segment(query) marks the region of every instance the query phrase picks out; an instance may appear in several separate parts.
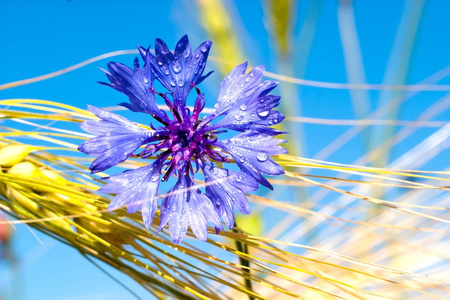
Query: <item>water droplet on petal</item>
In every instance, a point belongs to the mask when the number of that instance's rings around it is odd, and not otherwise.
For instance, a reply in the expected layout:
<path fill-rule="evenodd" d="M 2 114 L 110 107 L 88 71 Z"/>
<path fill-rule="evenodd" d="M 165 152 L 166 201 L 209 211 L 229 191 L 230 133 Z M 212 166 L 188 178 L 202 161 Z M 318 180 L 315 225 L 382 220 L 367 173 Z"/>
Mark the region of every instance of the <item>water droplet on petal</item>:
<path fill-rule="evenodd" d="M 243 116 L 241 114 L 237 114 L 236 116 L 235 114 L 235 118 L 237 121 L 241 121 L 243 118 Z"/>
<path fill-rule="evenodd" d="M 246 83 L 250 82 L 251 78 L 250 77 L 246 77 L 245 80 Z"/>
<path fill-rule="evenodd" d="M 172 210 L 174 213 L 177 209 L 177 205 L 175 205 L 177 204 L 173 205 Z"/>
<path fill-rule="evenodd" d="M 236 181 L 239 182 L 241 182 L 243 179 L 242 175 L 240 175 L 236 177 Z"/>
<path fill-rule="evenodd" d="M 154 182 L 159 181 L 159 176 L 160 178 L 159 174 L 154 174 L 150 177 L 150 181 Z"/>
<path fill-rule="evenodd" d="M 241 163 L 244 163 L 245 159 L 244 157 L 241 157 L 240 160 Z"/>
<path fill-rule="evenodd" d="M 247 105 L 246 104 L 242 104 L 240 107 L 240 108 L 242 111 L 246 111 L 247 109 Z"/>
<path fill-rule="evenodd" d="M 182 80 L 180 80 L 179 79 L 178 84 L 180 87 L 184 86 L 184 81 Z"/>
<path fill-rule="evenodd" d="M 184 56 L 185 58 L 189 58 L 190 54 L 191 56 L 191 52 L 190 48 L 187 48 L 185 52 L 184 51 Z"/>
<path fill-rule="evenodd" d="M 263 162 L 267 160 L 268 158 L 267 154 L 263 153 L 257 153 L 256 158 L 257 156 L 258 161 Z"/>
<path fill-rule="evenodd" d="M 168 54 L 169 52 L 169 50 L 167 48 L 163 47 L 162 46 L 160 50 L 161 54 Z"/>
<path fill-rule="evenodd" d="M 257 113 L 259 117 L 264 118 L 268 116 L 270 111 L 269 110 L 261 109 L 262 110 L 258 110 Z"/>
<path fill-rule="evenodd" d="M 164 75 L 169 75 L 170 74 L 169 70 L 166 69 L 164 73 L 166 74 Z"/>
<path fill-rule="evenodd" d="M 173 80 L 169 82 L 171 83 L 170 84 L 174 87 L 176 86 L 176 84 Z"/>
<path fill-rule="evenodd" d="M 173 62 L 172 68 L 175 74 L 176 73 L 180 73 L 181 69 L 181 67 L 179 61 L 178 62 L 177 60 Z"/>
<path fill-rule="evenodd" d="M 201 44 L 200 50 L 203 52 L 207 52 L 208 51 L 208 47 L 206 47 L 210 44 L 208 42 L 204 43 L 202 46 Z"/>

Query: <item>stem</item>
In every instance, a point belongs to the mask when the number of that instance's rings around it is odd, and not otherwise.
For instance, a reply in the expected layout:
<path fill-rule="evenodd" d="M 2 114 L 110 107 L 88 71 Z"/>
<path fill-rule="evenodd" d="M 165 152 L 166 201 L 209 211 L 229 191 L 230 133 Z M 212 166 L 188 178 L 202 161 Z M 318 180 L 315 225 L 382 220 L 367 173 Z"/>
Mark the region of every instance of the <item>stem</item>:
<path fill-rule="evenodd" d="M 252 286 L 252 282 L 248 277 L 250 277 L 250 261 L 243 257 L 239 256 L 239 258 L 240 264 L 247 268 L 241 268 L 243 272 L 247 277 L 248 278 L 244 278 L 245 282 L 245 286 L 247 287 L 249 291 L 253 292 Z M 237 240 L 235 240 L 235 244 L 238 251 L 247 254 L 249 254 L 247 244 Z M 236 220 L 235 220 L 233 229 L 232 231 L 236 233 L 242 233 L 240 229 L 238 228 Z M 254 296 L 248 295 L 249 299 L 250 300 L 255 300 Z"/>

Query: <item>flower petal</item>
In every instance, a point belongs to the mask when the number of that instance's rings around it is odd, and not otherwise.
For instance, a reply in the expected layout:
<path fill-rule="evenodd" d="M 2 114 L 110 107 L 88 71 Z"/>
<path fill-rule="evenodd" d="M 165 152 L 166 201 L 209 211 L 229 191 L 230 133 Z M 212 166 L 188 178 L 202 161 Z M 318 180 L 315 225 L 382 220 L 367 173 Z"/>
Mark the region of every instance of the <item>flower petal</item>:
<path fill-rule="evenodd" d="M 132 111 L 137 112 L 142 112 L 155 115 L 162 119 L 167 119 L 166 113 L 157 106 L 153 90 L 154 75 L 151 71 L 149 62 L 150 56 L 147 56 L 144 67 L 142 69 L 139 65 L 137 57 L 134 62 L 134 70 L 122 64 L 113 62 L 108 63 L 108 71 L 102 69 L 110 81 L 110 84 L 102 82 L 98 83 L 109 86 L 123 93 L 129 97 L 130 103 L 120 103 L 120 105 L 126 107 Z"/>
<path fill-rule="evenodd" d="M 154 140 L 154 131 L 150 131 L 142 128 L 123 117 L 118 115 L 93 106 L 88 106 L 88 109 L 102 120 L 88 120 L 80 124 L 81 128 L 88 132 L 99 135 L 82 143 L 77 149 L 86 154 L 98 157 L 92 163 L 90 167 L 91 173 L 101 172 L 119 163 L 124 161 L 138 148 L 142 145 L 150 142 Z"/>
<path fill-rule="evenodd" d="M 211 74 L 211 72 L 204 76 L 202 74 L 205 68 L 207 59 L 212 42 L 208 41 L 203 43 L 192 53 L 187 34 L 180 39 L 173 54 L 170 51 L 164 41 L 157 39 L 155 43 L 155 54 L 150 61 L 153 70 L 155 74 L 155 78 L 160 81 L 165 88 L 170 91 L 175 102 L 178 107 L 184 108 L 186 104 L 186 98 L 193 87 L 191 83 L 198 84 Z M 147 51 L 147 55 L 151 52 Z"/>
<path fill-rule="evenodd" d="M 229 112 L 232 108 L 239 109 L 242 104 L 248 105 L 248 102 L 252 101 L 257 98 L 268 94 L 272 89 L 276 87 L 277 82 L 271 80 L 260 83 L 260 81 L 263 75 L 265 68 L 264 66 L 258 66 L 254 68 L 249 72 L 245 74 L 247 67 L 247 62 L 234 68 L 225 78 L 221 83 L 219 95 L 214 111 L 202 121 L 200 127 L 205 125 L 214 119 Z"/>
<path fill-rule="evenodd" d="M 192 191 L 191 196 L 189 203 L 189 224 L 195 236 L 200 240 L 206 241 L 207 237 L 207 230 L 206 221 L 208 221 L 212 224 L 218 229 L 223 230 L 222 224 L 219 216 L 215 210 L 213 205 L 210 199 L 198 189 Z"/>
<path fill-rule="evenodd" d="M 284 171 L 282 167 L 270 159 L 269 156 L 274 155 L 287 153 L 287 150 L 277 144 L 285 142 L 287 141 L 273 138 L 273 136 L 257 132 L 258 131 L 247 131 L 232 138 L 225 140 L 216 142 L 215 145 L 222 148 L 230 154 L 242 170 L 250 175 L 262 184 L 271 189 L 273 189 L 271 185 L 261 174 L 274 175 L 284 174 Z"/>
<path fill-rule="evenodd" d="M 157 206 L 157 195 L 160 179 L 160 171 L 164 162 L 165 156 L 156 160 L 150 165 L 148 166 L 126 171 L 120 174 L 108 177 L 103 179 L 110 181 L 108 183 L 99 189 L 100 192 L 117 194 L 108 207 L 108 210 L 112 211 L 120 208 L 127 204 L 127 213 L 133 213 L 142 208 L 142 213 L 144 224 L 147 228 L 151 227 L 152 222 Z"/>
<path fill-rule="evenodd" d="M 178 179 L 177 183 L 169 192 L 163 200 L 161 206 L 161 220 L 158 232 L 169 222 L 169 230 L 172 241 L 176 244 L 180 243 L 184 237 L 186 233 L 189 224 L 196 237 L 202 240 L 206 240 L 207 236 L 207 230 L 206 221 L 210 222 L 216 227 L 221 228 L 221 221 L 211 202 L 199 189 L 195 187 L 190 177 L 182 175 Z"/>
<path fill-rule="evenodd" d="M 258 186 L 257 182 L 250 176 L 244 173 L 235 172 L 230 170 L 220 168 L 207 165 L 202 168 L 205 175 L 206 189 L 207 194 L 210 199 L 215 199 L 215 209 L 223 219 L 229 229 L 233 228 L 234 224 L 234 215 L 233 206 L 237 207 L 242 212 L 246 214 L 250 214 L 250 209 L 248 201 L 244 193 L 256 190 Z"/>
<path fill-rule="evenodd" d="M 279 105 L 280 96 L 265 95 L 263 96 L 258 96 L 251 98 L 244 98 L 238 101 L 227 113 L 224 118 L 213 126 L 217 128 L 224 128 L 242 132 L 249 130 L 253 130 L 269 134 L 275 135 L 283 133 L 275 129 L 268 127 L 277 124 L 284 120 L 285 116 L 281 112 L 273 110 L 272 109 Z M 276 84 L 277 83 L 266 81 L 266 83 Z"/>

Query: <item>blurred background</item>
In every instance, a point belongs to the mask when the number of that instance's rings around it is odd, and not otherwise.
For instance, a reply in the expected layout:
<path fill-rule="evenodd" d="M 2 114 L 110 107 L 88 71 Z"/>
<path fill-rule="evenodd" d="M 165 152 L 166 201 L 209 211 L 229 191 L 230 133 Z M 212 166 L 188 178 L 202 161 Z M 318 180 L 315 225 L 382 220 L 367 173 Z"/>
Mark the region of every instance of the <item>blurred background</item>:
<path fill-rule="evenodd" d="M 200 86 L 207 96 L 207 107 L 214 106 L 220 82 L 233 65 L 247 60 L 251 66 L 262 65 L 281 82 L 275 93 L 282 96 L 281 109 L 287 117 L 283 125 L 288 134 L 290 153 L 304 157 L 349 164 L 410 169 L 443 170 L 448 169 L 448 126 L 450 101 L 446 96 L 450 89 L 434 90 L 430 85 L 450 85 L 450 19 L 450 1 L 375 1 L 287 0 L 245 1 L 162 1 L 2 0 L 0 4 L 0 84 L 46 74 L 111 51 L 136 49 L 136 45 L 153 46 L 155 38 L 162 38 L 172 50 L 180 37 L 188 33 L 193 48 L 206 40 L 213 41 L 212 58 L 206 69 L 216 72 Z M 27 226 L 19 225 L 12 227 L 0 225 L 0 299 L 133 299 L 130 293 L 74 250 Z M 105 67 L 108 60 L 131 64 L 135 55 L 122 55 L 93 63 L 69 73 L 45 81 L 0 91 L 0 99 L 27 98 L 50 100 L 85 108 L 88 103 L 100 107 L 109 107 L 125 100 L 121 94 L 97 84 L 106 79 L 98 67 Z M 254 207 L 255 214 L 242 218 L 241 226 L 263 236 L 267 234 L 284 241 L 319 245 L 339 229 L 313 225 L 313 230 L 305 229 L 303 218 L 288 221 L 285 213 Z M 320 194 L 316 188 L 276 188 L 270 197 L 319 211 L 325 207 L 331 215 L 342 215 L 337 208 L 326 206 L 339 198 L 334 194 Z M 131 279 L 106 265 L 102 265 L 106 271 L 143 298 L 149 294 Z M 397 199 L 407 192 L 401 189 L 382 190 L 373 188 L 371 195 L 383 195 L 384 199 Z M 419 91 L 409 90 L 402 85 L 426 85 Z M 435 195 L 416 195 L 433 203 Z M 142 115 L 132 120 L 149 123 Z M 327 249 L 339 251 L 338 243 Z M 280 225 L 277 232 L 270 232 L 276 224 Z M 444 202 L 449 196 L 439 195 Z M 438 242 L 447 243 L 443 236 Z"/>

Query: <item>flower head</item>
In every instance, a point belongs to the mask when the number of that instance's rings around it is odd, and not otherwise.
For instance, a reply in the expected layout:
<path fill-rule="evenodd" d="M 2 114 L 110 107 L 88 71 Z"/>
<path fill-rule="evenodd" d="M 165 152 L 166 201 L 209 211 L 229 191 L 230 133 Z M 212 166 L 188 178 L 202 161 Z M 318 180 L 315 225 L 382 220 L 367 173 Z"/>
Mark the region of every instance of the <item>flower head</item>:
<path fill-rule="evenodd" d="M 207 240 L 207 220 L 219 231 L 223 229 L 221 218 L 230 230 L 234 224 L 234 207 L 247 215 L 251 211 L 245 193 L 258 190 L 258 183 L 273 188 L 263 175 L 278 175 L 284 173 L 283 169 L 268 157 L 288 152 L 278 144 L 286 141 L 274 138 L 281 132 L 271 127 L 284 119 L 284 115 L 272 109 L 279 105 L 280 96 L 268 95 L 278 84 L 270 80 L 261 82 L 264 70 L 263 66 L 256 67 L 246 74 L 247 63 L 236 66 L 221 83 L 219 96 L 213 112 L 202 119 L 200 114 L 205 106 L 205 96 L 197 86 L 212 73 L 203 74 L 212 42 L 203 42 L 193 53 L 186 35 L 180 39 L 173 54 L 162 40 L 156 39 L 154 56 L 149 49 L 138 47 L 145 64 L 141 67 L 136 57 L 133 69 L 119 63 L 108 63 L 108 71 L 104 71 L 111 83 L 103 83 L 125 94 L 129 98 L 129 102 L 119 104 L 133 111 L 149 114 L 162 125 L 147 130 L 116 114 L 91 106 L 87 107 L 100 120 L 87 120 L 80 125 L 84 130 L 97 136 L 82 143 L 77 149 L 96 158 L 89 167 L 92 173 L 101 172 L 131 157 L 146 159 L 154 157 L 154 161 L 149 165 L 105 178 L 108 182 L 99 191 L 116 194 L 108 209 L 113 210 L 126 205 L 129 213 L 141 210 L 145 226 L 150 227 L 158 205 L 158 189 L 160 181 L 166 181 L 173 176 L 178 178 L 176 184 L 162 199 L 160 210 L 161 217 L 158 232 L 168 224 L 172 241 L 177 244 L 183 239 L 189 226 L 196 237 L 201 240 Z M 194 174 L 202 170 L 205 180 L 205 193 L 194 184 Z M 228 163 L 233 159 L 242 172 L 219 168 L 215 163 Z M 194 88 L 197 94 L 193 110 L 186 106 L 187 97 Z M 161 97 L 170 110 L 171 117 L 157 106 L 156 97 Z M 241 132 L 232 138 L 220 140 L 220 135 L 228 131 Z M 166 93 L 157 92 L 154 87 L 155 78 L 167 89 Z"/>

